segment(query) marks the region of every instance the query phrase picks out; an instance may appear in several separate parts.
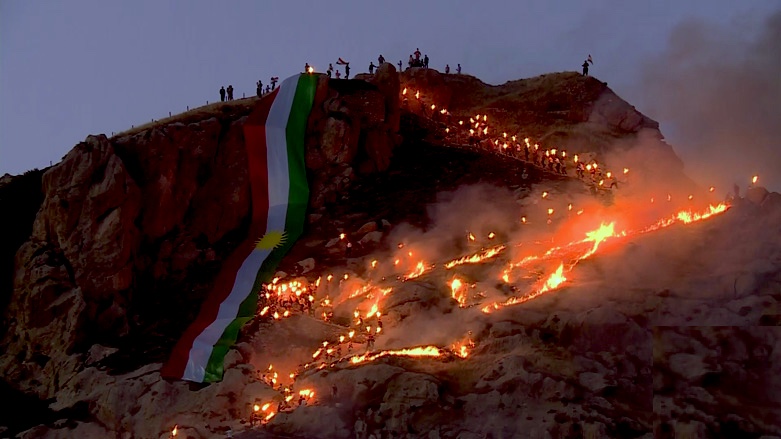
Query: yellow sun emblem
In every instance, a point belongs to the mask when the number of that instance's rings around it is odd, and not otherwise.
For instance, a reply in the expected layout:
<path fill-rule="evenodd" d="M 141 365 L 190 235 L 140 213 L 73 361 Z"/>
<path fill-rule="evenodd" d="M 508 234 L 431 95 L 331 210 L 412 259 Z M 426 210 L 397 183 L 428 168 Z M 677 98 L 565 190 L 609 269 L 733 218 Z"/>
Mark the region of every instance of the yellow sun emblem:
<path fill-rule="evenodd" d="M 272 250 L 280 246 L 285 243 L 286 239 L 286 232 L 274 231 L 270 231 L 261 238 L 256 242 L 256 249 L 265 249 Z"/>

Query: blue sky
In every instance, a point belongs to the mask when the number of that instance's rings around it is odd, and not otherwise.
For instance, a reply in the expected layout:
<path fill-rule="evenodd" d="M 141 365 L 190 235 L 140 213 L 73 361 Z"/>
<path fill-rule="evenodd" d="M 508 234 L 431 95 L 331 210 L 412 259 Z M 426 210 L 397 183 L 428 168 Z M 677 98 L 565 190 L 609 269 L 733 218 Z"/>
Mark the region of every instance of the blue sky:
<path fill-rule="evenodd" d="M 307 62 L 320 69 L 341 56 L 351 62 L 353 74 L 364 70 L 381 53 L 390 61 L 404 60 L 418 47 L 429 56 L 434 69 L 461 62 L 464 71 L 493 84 L 554 71 L 577 70 L 588 53 L 594 56 L 593 74 L 610 85 L 617 93 L 644 111 L 642 73 L 645 63 L 667 49 L 672 29 L 693 20 L 727 28 L 753 22 L 779 9 L 778 1 L 621 1 L 617 0 L 579 1 L 368 1 L 186 1 L 104 1 L 32 2 L 4 0 L 0 2 L 0 173 L 18 173 L 57 161 L 88 134 L 120 131 L 218 98 L 219 86 L 233 84 L 236 97 L 253 94 L 256 80 L 299 72 Z M 675 146 L 674 128 L 665 129 L 665 119 L 651 113 Z"/>

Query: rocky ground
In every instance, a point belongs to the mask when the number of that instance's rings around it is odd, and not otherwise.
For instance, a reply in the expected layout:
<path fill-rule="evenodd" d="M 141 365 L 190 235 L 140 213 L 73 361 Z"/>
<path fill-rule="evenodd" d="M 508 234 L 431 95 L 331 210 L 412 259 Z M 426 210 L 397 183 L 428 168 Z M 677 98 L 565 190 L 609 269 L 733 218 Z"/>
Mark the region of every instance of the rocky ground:
<path fill-rule="evenodd" d="M 2 363 L 7 393 L 20 401 L 18 410 L 0 419 L 7 436 L 60 438 L 77 437 L 169 438 L 175 425 L 178 438 L 351 437 L 364 426 L 365 436 L 438 438 L 781 437 L 780 361 L 781 287 L 781 203 L 778 196 L 754 187 L 726 212 L 709 220 L 606 241 L 593 256 L 573 263 L 562 286 L 527 302 L 484 312 L 483 306 L 536 290 L 552 268 L 548 262 L 515 272 L 503 282 L 502 270 L 522 256 L 581 238 L 601 220 L 614 219 L 627 230 L 646 225 L 674 205 L 650 209 L 646 204 L 650 192 L 673 190 L 661 183 L 653 185 L 633 163 L 632 179 L 612 197 L 594 197 L 580 180 L 543 171 L 495 151 L 466 146 L 443 131 L 445 121 L 424 113 L 433 100 L 464 118 L 479 111 L 496 119 L 491 130 L 513 130 L 522 119 L 538 137 L 570 141 L 572 149 L 590 138 L 596 155 L 616 144 L 614 160 L 667 157 L 670 175 L 678 171 L 673 151 L 654 136 L 637 141 L 655 125 L 595 80 L 564 73 L 490 87 L 471 77 L 451 77 L 414 70 L 393 81 L 387 68 L 369 81 L 322 82 L 310 128 L 308 163 L 314 187 L 307 231 L 280 267 L 280 281 L 323 282 L 316 290 L 318 304 L 327 297 L 334 305 L 277 319 L 264 314 L 245 327 L 238 343 L 226 358 L 224 381 L 206 386 L 161 380 L 158 370 L 171 345 L 206 293 L 222 258 L 246 232 L 246 170 L 241 167 L 241 125 L 251 111 L 244 105 L 202 121 L 188 120 L 122 134 L 116 138 L 91 137 L 42 177 L 43 201 L 32 199 L 25 212 L 38 212 L 28 239 L 16 253 L 13 288 L 8 294 Z M 348 357 L 367 353 L 366 336 L 357 336 L 350 350 L 338 337 L 379 323 L 366 314 L 372 303 L 382 312 L 382 329 L 369 353 L 419 346 L 437 347 L 437 357 L 387 356 L 355 362 Z M 445 262 L 503 244 L 505 252 L 482 263 L 445 268 Z M 309 389 L 315 396 L 277 412 L 286 385 L 294 394 Z M 324 364 L 312 359 L 324 340 L 342 351 Z M 248 423 L 254 406 L 268 404 L 262 413 L 276 413 L 263 426 Z M 398 98 L 402 88 L 425 90 L 423 103 Z M 458 276 L 466 285 L 462 304 L 455 300 L 451 282 Z M 269 386 L 271 363 L 283 388 Z M 418 277 L 409 277 L 419 261 L 427 269 Z M 353 323 L 355 308 L 367 318 L 360 326 Z M 8 183 L 0 181 L 0 203 L 5 201 Z M 217 199 L 227 202 L 231 209 L 213 210 Z M 320 315 L 329 308 L 334 314 L 326 323 Z M 679 189 L 680 206 L 692 205 Z"/>

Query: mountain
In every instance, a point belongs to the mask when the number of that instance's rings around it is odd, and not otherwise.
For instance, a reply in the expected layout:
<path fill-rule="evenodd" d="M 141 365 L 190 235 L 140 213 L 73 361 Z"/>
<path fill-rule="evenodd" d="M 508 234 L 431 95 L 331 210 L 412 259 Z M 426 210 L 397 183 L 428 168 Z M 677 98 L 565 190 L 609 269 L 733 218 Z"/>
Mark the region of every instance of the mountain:
<path fill-rule="evenodd" d="M 15 214 L 0 245 L 4 395 L 20 403 L 0 416 L 8 436 L 162 438 L 176 432 L 183 437 L 326 437 L 351 437 L 360 428 L 384 437 L 723 437 L 781 435 L 779 305 L 781 298 L 781 196 L 754 186 L 721 205 L 724 188 L 709 190 L 686 178 L 683 165 L 653 122 L 596 79 L 567 71 L 491 86 L 473 77 L 415 68 L 399 73 L 384 63 L 375 74 L 342 81 L 320 77 L 306 138 L 306 162 L 311 191 L 306 231 L 280 265 L 277 282 L 263 288 L 258 312 L 227 356 L 224 381 L 209 386 L 162 380 L 158 369 L 210 290 L 221 264 L 247 235 L 251 206 L 242 126 L 265 96 L 215 104 L 113 136 L 91 135 L 50 168 L 0 180 L 0 207 Z M 311 313 L 273 298 L 295 290 L 313 295 Z M 559 158 L 568 168 L 531 164 L 536 143 L 540 160 Z M 573 155 L 601 170 L 578 177 Z M 248 424 L 255 404 L 268 422 Z M 366 326 L 376 339 L 369 350 Z M 293 407 L 279 411 L 288 395 Z"/>

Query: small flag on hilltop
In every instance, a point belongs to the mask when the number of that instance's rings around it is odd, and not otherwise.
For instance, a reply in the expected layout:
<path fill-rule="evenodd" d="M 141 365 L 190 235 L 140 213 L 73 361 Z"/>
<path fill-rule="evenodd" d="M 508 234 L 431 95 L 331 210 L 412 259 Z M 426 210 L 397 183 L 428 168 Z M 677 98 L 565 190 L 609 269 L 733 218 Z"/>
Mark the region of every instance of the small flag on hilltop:
<path fill-rule="evenodd" d="M 587 60 L 589 63 L 593 65 L 593 60 L 591 55 L 589 53 Z"/>
<path fill-rule="evenodd" d="M 337 62 L 335 63 L 341 65 L 345 65 L 349 64 L 349 63 L 345 61 L 340 57 L 339 57 Z"/>

